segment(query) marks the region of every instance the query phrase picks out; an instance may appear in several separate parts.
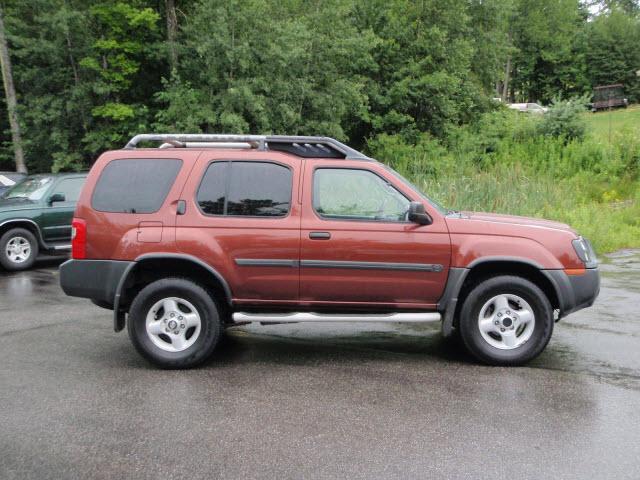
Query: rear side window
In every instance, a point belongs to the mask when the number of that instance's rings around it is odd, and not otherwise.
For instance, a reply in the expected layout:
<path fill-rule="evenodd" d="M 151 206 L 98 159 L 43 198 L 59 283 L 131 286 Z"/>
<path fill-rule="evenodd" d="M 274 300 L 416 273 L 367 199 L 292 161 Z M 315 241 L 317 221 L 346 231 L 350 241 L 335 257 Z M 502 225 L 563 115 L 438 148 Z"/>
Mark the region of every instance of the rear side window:
<path fill-rule="evenodd" d="M 197 202 L 204 214 L 212 215 L 249 216 L 266 217 L 281 217 L 287 215 L 290 207 L 292 187 L 292 173 L 290 169 L 278 164 L 266 162 L 219 161 L 210 164 L 203 178 L 197 194 Z"/>
<path fill-rule="evenodd" d="M 120 159 L 109 162 L 102 172 L 95 187 L 92 198 L 92 205 L 93 209 L 104 212 L 123 213 L 153 213 L 158 211 L 163 203 L 182 166 L 182 160 L 174 159 Z"/>

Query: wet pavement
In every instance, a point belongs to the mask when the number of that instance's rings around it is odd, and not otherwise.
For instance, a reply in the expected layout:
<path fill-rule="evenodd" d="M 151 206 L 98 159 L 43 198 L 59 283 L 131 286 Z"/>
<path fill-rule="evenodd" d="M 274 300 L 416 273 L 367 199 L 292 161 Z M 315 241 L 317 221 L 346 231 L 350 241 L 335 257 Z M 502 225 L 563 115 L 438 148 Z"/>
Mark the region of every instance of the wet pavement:
<path fill-rule="evenodd" d="M 0 479 L 175 478 L 487 478 L 640 479 L 640 251 L 611 255 L 603 266 L 603 287 L 595 306 L 561 320 L 546 351 L 526 368 L 483 367 L 440 338 L 438 325 L 293 325 L 234 327 L 217 355 L 200 370 L 166 372 L 152 368 L 135 353 L 125 333 L 113 333 L 110 313 L 84 300 L 64 297 L 57 284 L 57 260 L 40 262 L 30 273 L 0 273 Z"/>

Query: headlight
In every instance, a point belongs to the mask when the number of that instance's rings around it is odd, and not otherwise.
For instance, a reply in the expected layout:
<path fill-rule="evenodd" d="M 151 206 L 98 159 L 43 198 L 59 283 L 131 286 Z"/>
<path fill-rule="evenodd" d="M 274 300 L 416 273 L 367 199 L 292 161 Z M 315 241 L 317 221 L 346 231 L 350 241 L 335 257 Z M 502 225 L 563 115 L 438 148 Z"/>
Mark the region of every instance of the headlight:
<path fill-rule="evenodd" d="M 590 268 L 597 266 L 597 259 L 593 248 L 588 240 L 582 237 L 580 237 L 572 241 L 573 246 L 576 253 L 580 259 L 585 265 L 585 267 Z"/>

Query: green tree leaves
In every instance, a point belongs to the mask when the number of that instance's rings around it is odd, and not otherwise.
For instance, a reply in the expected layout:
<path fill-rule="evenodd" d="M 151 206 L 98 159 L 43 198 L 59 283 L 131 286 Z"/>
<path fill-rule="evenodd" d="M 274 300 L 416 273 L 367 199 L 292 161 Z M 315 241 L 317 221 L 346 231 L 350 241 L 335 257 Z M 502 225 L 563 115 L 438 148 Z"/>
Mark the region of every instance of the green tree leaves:
<path fill-rule="evenodd" d="M 640 79 L 633 73 L 640 68 L 640 22 L 630 2 L 609 1 L 594 20 L 579 0 L 373 0 L 164 0 L 115 0 L 5 0 L 4 11 L 28 166 L 35 171 L 49 170 L 54 160 L 56 169 L 88 167 L 101 151 L 119 146 L 135 133 L 151 131 L 267 133 L 331 135 L 360 147 L 379 134 L 398 134 L 408 144 L 420 143 L 425 138 L 449 139 L 458 126 L 480 121 L 481 115 L 496 108 L 489 98 L 499 96 L 508 77 L 507 93 L 515 99 L 548 102 L 557 95 L 564 98 L 589 92 L 594 84 L 623 82 L 631 100 L 640 99 Z M 10 148 L 0 149 L 0 166 L 11 167 L 12 159 Z"/>

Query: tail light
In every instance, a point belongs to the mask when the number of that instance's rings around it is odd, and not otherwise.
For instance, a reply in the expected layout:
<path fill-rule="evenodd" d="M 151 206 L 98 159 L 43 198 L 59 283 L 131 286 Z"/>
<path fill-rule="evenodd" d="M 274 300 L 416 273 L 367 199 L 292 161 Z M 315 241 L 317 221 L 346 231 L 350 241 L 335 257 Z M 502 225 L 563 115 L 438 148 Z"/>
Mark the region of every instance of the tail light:
<path fill-rule="evenodd" d="M 82 259 L 86 258 L 86 252 L 87 230 L 86 224 L 85 220 L 78 218 L 74 218 L 72 221 L 72 246 L 71 251 L 73 259 Z"/>

